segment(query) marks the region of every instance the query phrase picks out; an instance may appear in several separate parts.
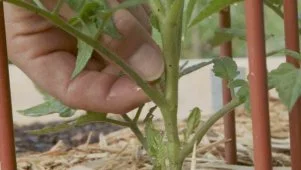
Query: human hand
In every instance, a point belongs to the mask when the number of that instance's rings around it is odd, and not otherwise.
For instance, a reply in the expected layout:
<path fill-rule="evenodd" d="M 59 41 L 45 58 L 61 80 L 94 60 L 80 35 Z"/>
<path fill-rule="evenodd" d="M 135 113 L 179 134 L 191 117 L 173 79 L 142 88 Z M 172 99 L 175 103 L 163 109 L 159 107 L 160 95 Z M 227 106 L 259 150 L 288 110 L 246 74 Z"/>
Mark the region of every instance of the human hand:
<path fill-rule="evenodd" d="M 125 113 L 145 102 L 149 100 L 147 97 L 133 81 L 126 76 L 119 77 L 120 70 L 115 66 L 103 60 L 101 56 L 95 54 L 82 73 L 72 80 L 71 76 L 75 66 L 77 46 L 77 42 L 74 38 L 37 15 L 15 6 L 9 4 L 5 4 L 5 19 L 8 49 L 8 53 L 11 61 L 22 70 L 41 88 L 68 106 L 75 108 L 98 112 Z M 126 60 L 131 67 L 147 81 L 152 81 L 160 77 L 164 69 L 163 59 L 159 48 L 151 38 L 148 12 L 146 8 L 141 5 L 130 10 L 120 10 L 115 13 L 113 19 L 119 32 L 124 36 L 121 40 L 117 40 L 105 35 L 100 36 L 100 41 L 107 47 Z M 64 7 L 60 13 L 64 19 L 68 19 L 72 16 L 72 11 L 68 7 Z M 45 0 L 45 6 L 50 9 L 55 6 L 56 1 Z M 117 0 L 109 0 L 109 4 L 113 6 L 118 4 Z"/>

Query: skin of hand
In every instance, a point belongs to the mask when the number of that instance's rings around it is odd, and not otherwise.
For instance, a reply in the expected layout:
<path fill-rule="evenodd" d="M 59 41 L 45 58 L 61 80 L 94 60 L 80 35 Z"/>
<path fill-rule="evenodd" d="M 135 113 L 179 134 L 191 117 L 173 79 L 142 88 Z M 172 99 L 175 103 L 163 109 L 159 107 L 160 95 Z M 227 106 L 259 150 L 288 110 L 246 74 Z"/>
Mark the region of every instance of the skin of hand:
<path fill-rule="evenodd" d="M 127 76 L 119 76 L 120 71 L 117 66 L 103 60 L 101 56 L 94 54 L 84 71 L 72 81 L 71 75 L 75 67 L 77 48 L 77 40 L 41 17 L 24 9 L 6 3 L 4 4 L 6 33 L 9 59 L 18 67 L 28 75 L 39 87 L 58 99 L 68 106 L 75 108 L 98 112 L 105 112 L 121 114 L 125 113 L 142 104 L 149 100 L 142 90 Z M 160 50 L 151 37 L 151 27 L 149 21 L 149 12 L 146 6 L 140 5 L 129 10 L 123 9 L 116 12 L 113 17 L 113 21 L 123 38 L 119 40 L 113 39 L 107 35 L 102 35 L 99 39 L 101 43 L 121 57 L 146 81 L 152 81 L 158 79 L 164 71 L 164 64 Z M 73 15 L 73 11 L 65 5 L 60 12 L 60 15 L 67 20 Z M 55 6 L 56 0 L 44 0 L 44 4 L 49 10 Z M 123 0 L 108 0 L 111 7 L 117 5 Z"/>

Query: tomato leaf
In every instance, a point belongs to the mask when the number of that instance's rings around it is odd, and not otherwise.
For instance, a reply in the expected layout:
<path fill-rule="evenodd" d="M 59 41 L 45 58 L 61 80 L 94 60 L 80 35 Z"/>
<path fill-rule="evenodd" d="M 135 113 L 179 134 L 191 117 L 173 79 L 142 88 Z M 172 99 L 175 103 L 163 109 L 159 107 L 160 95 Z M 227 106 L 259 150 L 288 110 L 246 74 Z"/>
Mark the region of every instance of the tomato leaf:
<path fill-rule="evenodd" d="M 103 33 L 117 39 L 121 38 L 121 36 L 115 27 L 113 22 L 111 13 L 106 13 L 105 10 L 110 9 L 106 1 L 102 0 L 96 1 L 97 0 L 92 0 L 80 1 L 76 2 L 71 0 L 67 1 L 67 2 L 71 8 L 77 11 L 77 15 L 70 19 L 69 23 L 83 33 L 93 38 L 97 39 L 100 34 Z M 87 64 L 90 59 L 91 59 L 94 49 L 84 42 L 79 40 L 78 43 L 78 51 L 75 69 L 72 74 L 72 78 L 74 78 L 83 71 Z"/>
<path fill-rule="evenodd" d="M 265 0 L 266 2 L 270 2 L 272 4 L 276 6 L 279 6 L 283 4 L 283 0 Z"/>
<path fill-rule="evenodd" d="M 80 11 L 86 1 L 87 0 L 65 0 L 65 1 L 74 12 L 76 12 Z"/>
<path fill-rule="evenodd" d="M 213 72 L 216 74 L 214 75 L 223 79 L 229 80 L 233 80 L 235 77 L 239 75 L 239 73 L 237 65 L 235 61 L 231 58 L 227 57 L 222 57 L 224 58 L 220 58 L 214 59 L 214 61 Z"/>
<path fill-rule="evenodd" d="M 202 21 L 213 14 L 218 12 L 226 7 L 238 2 L 243 1 L 241 0 L 211 0 L 200 12 L 192 21 L 189 25 L 189 27 L 193 26 Z"/>
<path fill-rule="evenodd" d="M 277 91 L 282 102 L 291 110 L 294 105 L 298 99 L 301 95 L 301 70 L 288 63 L 282 63 L 278 68 L 274 70 L 269 73 L 269 86 L 271 87 L 275 87 Z"/>
<path fill-rule="evenodd" d="M 92 47 L 91 47 L 87 44 L 82 41 L 79 41 L 78 44 L 78 53 L 76 61 L 76 66 L 72 74 L 72 78 L 74 78 L 83 71 L 83 70 L 86 66 L 88 62 L 91 58 L 94 50 L 93 49 Z"/>
<path fill-rule="evenodd" d="M 153 161 L 155 166 L 159 166 L 165 164 L 165 161 L 167 157 L 167 149 L 163 140 L 164 136 L 160 131 L 155 129 L 153 124 L 151 120 L 149 120 L 146 124 L 145 129 L 147 145 L 148 145 L 148 151 L 149 155 L 153 158 Z"/>
<path fill-rule="evenodd" d="M 249 98 L 249 85 L 247 81 L 240 79 L 236 79 L 236 80 L 229 82 L 228 87 L 234 91 L 236 91 L 236 93 L 235 94 L 238 99 L 239 97 L 239 100 L 244 101 L 244 102 L 248 100 Z"/>
<path fill-rule="evenodd" d="M 69 117 L 73 116 L 75 111 L 72 109 L 64 105 L 59 101 L 52 97 L 51 98 L 43 103 L 25 110 L 23 110 L 17 111 L 21 114 L 27 116 L 34 117 L 38 117 L 47 115 L 57 113 L 62 117 Z"/>
<path fill-rule="evenodd" d="M 268 58 L 269 56 L 282 55 L 286 55 L 301 61 L 301 54 L 295 51 L 287 49 L 282 49 L 278 50 L 275 50 L 268 53 L 267 54 Z"/>
<path fill-rule="evenodd" d="M 185 10 L 184 16 L 185 14 L 184 20 L 185 18 L 184 25 L 185 23 L 184 29 L 187 29 L 185 28 L 189 25 L 188 24 L 191 20 L 192 15 L 194 10 L 197 3 L 197 0 L 189 0 L 189 1 Z"/>
<path fill-rule="evenodd" d="M 245 32 L 244 30 L 233 28 L 218 28 L 214 33 L 213 37 L 209 39 L 209 43 L 212 47 L 216 47 L 222 44 L 235 38 L 238 38 L 244 40 L 246 39 Z"/>
<path fill-rule="evenodd" d="M 33 130 L 27 131 L 28 133 L 36 135 L 41 135 L 57 133 L 71 129 L 75 127 L 81 126 L 97 122 L 104 122 L 106 119 L 107 114 L 103 113 L 87 112 L 87 114 L 80 117 L 74 120 L 64 122 L 53 126 L 42 128 L 43 129 Z"/>
<path fill-rule="evenodd" d="M 201 117 L 201 110 L 197 107 L 193 109 L 190 114 L 187 120 L 187 128 L 186 128 L 184 136 L 185 140 L 185 141 L 189 140 L 190 135 L 191 135 L 196 128 L 197 128 L 200 123 Z"/>

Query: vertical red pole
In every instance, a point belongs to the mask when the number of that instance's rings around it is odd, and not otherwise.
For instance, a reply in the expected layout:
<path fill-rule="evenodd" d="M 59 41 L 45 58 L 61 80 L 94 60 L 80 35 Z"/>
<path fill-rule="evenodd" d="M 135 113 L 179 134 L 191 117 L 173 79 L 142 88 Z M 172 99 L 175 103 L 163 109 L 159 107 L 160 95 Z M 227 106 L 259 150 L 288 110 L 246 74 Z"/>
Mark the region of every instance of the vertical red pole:
<path fill-rule="evenodd" d="M 224 117 L 224 134 L 226 139 L 231 139 L 231 141 L 226 143 L 225 144 L 225 161 L 229 164 L 236 164 L 237 162 L 236 138 L 235 121 L 235 112 L 233 111 L 229 113 Z M 222 28 L 230 28 L 231 26 L 231 16 L 230 7 L 228 7 L 221 11 L 219 16 L 220 26 Z M 232 42 L 230 41 L 222 44 L 220 48 L 220 53 L 221 57 L 232 57 Z M 223 103 L 226 104 L 230 102 L 232 100 L 231 93 L 230 89 L 228 87 L 228 82 L 225 80 L 223 80 Z"/>
<path fill-rule="evenodd" d="M 254 151 L 254 161 L 256 170 L 272 170 L 271 148 L 270 137 L 269 113 L 268 102 L 267 74 L 266 60 L 265 39 L 264 23 L 263 8 L 263 0 L 246 0 L 245 3 L 246 15 L 247 37 L 248 50 L 249 62 L 249 67 L 250 95 L 252 114 L 253 137 Z"/>
<path fill-rule="evenodd" d="M 16 170 L 15 147 L 14 142 L 12 114 L 11 101 L 9 81 L 8 66 L 6 47 L 5 35 L 3 2 L 0 2 L 0 169 L 5 170 Z"/>
<path fill-rule="evenodd" d="M 301 99 L 299 99 L 289 114 L 290 129 L 291 161 L 292 170 L 299 170 L 301 167 L 301 160 L 300 162 L 301 156 Z M 300 50 L 299 45 L 298 18 L 298 5 L 297 0 L 284 0 L 284 19 L 286 43 L 286 48 L 294 51 L 299 52 Z M 298 68 L 300 67 L 299 61 L 289 56 L 287 56 L 287 62 L 288 62 L 294 65 Z"/>

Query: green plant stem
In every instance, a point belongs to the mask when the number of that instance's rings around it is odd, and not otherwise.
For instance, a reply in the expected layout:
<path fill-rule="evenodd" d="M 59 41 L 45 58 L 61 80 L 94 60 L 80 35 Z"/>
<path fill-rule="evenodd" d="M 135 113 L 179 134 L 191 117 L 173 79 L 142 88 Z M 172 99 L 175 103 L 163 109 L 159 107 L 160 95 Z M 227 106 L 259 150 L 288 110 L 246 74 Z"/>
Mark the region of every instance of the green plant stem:
<path fill-rule="evenodd" d="M 132 130 L 132 131 L 138 139 L 142 145 L 145 149 L 146 151 L 148 148 L 147 143 L 145 138 L 144 136 L 138 127 L 136 123 L 132 121 L 132 120 L 129 116 L 125 115 L 122 115 L 123 119 L 130 124 L 129 125 L 128 127 Z"/>
<path fill-rule="evenodd" d="M 214 60 L 210 60 L 212 61 L 204 62 L 200 63 L 186 68 L 183 68 L 180 73 L 180 78 L 182 78 L 184 76 L 194 72 L 205 67 L 214 63 Z"/>
<path fill-rule="evenodd" d="M 132 123 L 130 127 L 130 128 L 132 131 L 137 137 L 140 142 L 146 151 L 147 150 L 148 150 L 147 142 L 146 142 L 145 138 L 140 130 L 136 124 Z"/>
<path fill-rule="evenodd" d="M 80 124 L 80 125 L 84 125 L 90 123 L 104 123 L 104 122 L 112 124 L 119 126 L 126 127 L 130 127 L 131 125 L 131 124 L 127 122 L 117 121 L 119 120 L 109 119 L 107 118 L 103 120 L 92 120 L 87 123 Z M 76 121 L 76 120 L 77 119 L 73 120 Z"/>
<path fill-rule="evenodd" d="M 138 84 L 144 91 L 158 106 L 165 107 L 168 105 L 166 101 L 162 95 L 156 90 L 153 88 L 136 73 L 129 65 L 124 62 L 124 60 L 119 57 L 115 54 L 113 53 L 103 46 L 102 46 L 100 42 L 80 32 L 67 23 L 62 19 L 58 16 L 54 15 L 51 13 L 37 7 L 24 1 L 20 0 L 4 0 L 4 1 L 24 8 L 28 10 L 32 11 L 41 16 L 52 22 L 52 23 L 73 36 L 81 40 L 89 45 L 94 48 L 97 53 L 101 54 L 105 59 L 110 61 L 114 63 L 118 66 Z"/>
<path fill-rule="evenodd" d="M 173 110 L 165 110 L 161 109 L 162 114 L 163 116 L 165 128 L 166 135 L 168 140 L 167 144 L 168 154 L 169 164 L 171 169 L 173 169 L 177 170 L 180 166 L 178 161 L 178 157 L 180 153 L 180 147 L 181 149 L 180 140 L 178 135 L 177 118 L 177 109 Z"/>
<path fill-rule="evenodd" d="M 162 34 L 163 47 L 163 51 L 165 59 L 166 69 L 166 87 L 165 98 L 169 104 L 169 108 L 164 108 L 160 107 L 165 121 L 166 128 L 168 138 L 174 142 L 179 143 L 177 128 L 177 120 L 178 98 L 178 91 L 179 69 L 179 62 L 181 54 L 181 44 L 182 26 L 183 0 L 177 0 L 177 4 L 173 5 L 161 26 Z M 170 131 L 170 133 L 167 132 Z"/>
<path fill-rule="evenodd" d="M 163 51 L 166 63 L 166 92 L 165 96 L 168 102 L 169 103 L 176 104 L 178 99 L 177 94 L 178 96 L 178 91 L 179 69 L 179 64 L 181 53 L 181 45 L 182 29 L 183 7 L 181 6 L 183 2 L 182 0 L 177 0 L 176 4 L 173 5 L 161 26 L 162 36 L 163 47 Z M 176 106 L 171 106 L 174 107 Z"/>
<path fill-rule="evenodd" d="M 166 11 L 165 12 L 166 9 L 163 5 L 161 1 L 162 0 L 153 0 L 154 5 L 155 4 L 159 11 L 157 12 L 159 12 L 163 15 L 164 15 Z"/>
<path fill-rule="evenodd" d="M 166 1 L 170 4 L 169 9 L 164 18 L 160 24 L 160 28 L 162 37 L 163 47 L 163 52 L 165 60 L 166 76 L 166 86 L 165 97 L 168 103 L 168 107 L 160 107 L 163 116 L 166 134 L 168 141 L 167 145 L 168 152 L 169 168 L 174 170 L 181 169 L 182 163 L 178 162 L 178 159 L 181 147 L 178 132 L 177 122 L 178 100 L 178 91 L 179 69 L 179 62 L 181 54 L 181 48 L 182 26 L 184 0 L 177 0 L 173 1 L 169 0 L 171 1 Z"/>
<path fill-rule="evenodd" d="M 124 114 L 126 115 L 122 115 L 122 118 L 127 122 L 132 123 L 132 120 L 128 115 Z"/>
<path fill-rule="evenodd" d="M 201 140 L 211 127 L 219 120 L 225 115 L 243 103 L 244 102 L 240 100 L 236 98 L 235 98 L 212 116 L 198 129 L 195 135 L 188 144 L 184 146 L 180 154 L 180 161 L 183 162 L 186 157 L 192 152 L 194 144 L 196 143 L 198 145 Z"/>
<path fill-rule="evenodd" d="M 154 111 L 159 107 L 155 106 L 151 108 L 150 109 L 148 113 L 147 113 L 143 121 L 145 123 L 150 120 L 153 116 Z"/>
<path fill-rule="evenodd" d="M 170 6 L 168 0 L 157 0 L 160 1 L 162 5 L 166 11 L 168 10 Z"/>
<path fill-rule="evenodd" d="M 139 107 L 133 120 L 134 123 L 137 123 L 139 119 L 141 114 L 144 107 L 144 103 L 143 105 Z"/>
<path fill-rule="evenodd" d="M 100 121 L 103 122 L 110 123 L 116 125 L 126 127 L 130 127 L 130 123 L 118 121 L 113 119 L 105 119 L 105 121 Z"/>
<path fill-rule="evenodd" d="M 152 10 L 155 15 L 157 16 L 159 21 L 162 21 L 163 17 L 164 19 L 165 9 L 160 0 L 153 0 L 151 1 L 153 2 L 149 3 L 150 7 L 154 10 Z"/>
<path fill-rule="evenodd" d="M 172 5 L 173 1 L 176 1 L 174 0 L 162 0 L 167 2 L 164 3 L 166 4 L 166 8 L 167 8 Z"/>

